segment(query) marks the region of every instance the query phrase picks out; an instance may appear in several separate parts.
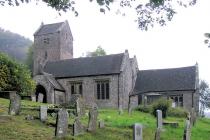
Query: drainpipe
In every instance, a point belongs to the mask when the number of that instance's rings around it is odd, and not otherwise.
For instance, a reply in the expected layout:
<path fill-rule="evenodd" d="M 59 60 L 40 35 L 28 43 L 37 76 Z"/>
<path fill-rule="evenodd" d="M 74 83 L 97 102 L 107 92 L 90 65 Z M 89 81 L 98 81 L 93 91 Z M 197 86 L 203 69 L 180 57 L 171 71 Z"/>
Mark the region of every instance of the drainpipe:
<path fill-rule="evenodd" d="M 120 103 L 119 99 L 120 101 L 119 92 L 119 80 L 120 82 L 119 75 L 121 74 L 118 74 L 118 109 L 120 104 Z"/>

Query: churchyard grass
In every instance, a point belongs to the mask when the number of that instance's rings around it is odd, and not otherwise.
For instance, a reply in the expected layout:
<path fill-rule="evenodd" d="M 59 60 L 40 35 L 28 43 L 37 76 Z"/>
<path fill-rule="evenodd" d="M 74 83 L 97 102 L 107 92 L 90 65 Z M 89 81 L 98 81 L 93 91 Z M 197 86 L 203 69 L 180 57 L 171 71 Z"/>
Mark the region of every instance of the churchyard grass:
<path fill-rule="evenodd" d="M 140 123 L 144 125 L 143 132 L 143 136 L 144 140 L 153 140 L 156 128 L 156 118 L 148 113 L 143 113 L 138 111 L 134 111 L 130 117 L 125 109 L 123 114 L 119 116 L 118 110 L 110 109 L 100 109 L 99 112 L 98 120 L 104 120 L 105 124 L 105 128 L 100 129 L 98 128 L 96 132 L 88 133 L 81 135 L 75 137 L 71 135 L 72 133 L 72 125 L 74 121 L 73 116 L 70 116 L 69 121 L 69 129 L 68 136 L 64 139 L 69 140 L 73 139 L 78 140 L 132 140 L 132 125 L 135 123 Z M 54 139 L 55 125 L 56 114 L 54 117 L 49 113 L 47 122 L 43 123 L 38 119 L 39 111 L 33 110 L 23 109 L 20 115 L 7 118 L 0 118 L 0 139 L 5 140 L 9 140 L 13 139 L 18 140 L 39 140 L 41 139 L 50 140 Z M 161 140 L 181 140 L 183 135 L 185 118 L 167 117 L 164 121 L 178 122 L 179 126 L 176 128 L 169 126 L 163 126 L 163 130 L 161 134 Z M 210 120 L 201 118 L 197 120 L 196 125 L 192 129 L 192 133 L 191 140 L 210 140 L 209 136 L 210 132 Z M 8 110 L 9 100 L 3 99 L 0 98 L 0 115 L 6 115 Z M 33 107 L 38 108 L 43 103 L 39 103 L 27 101 L 22 101 L 22 107 Z M 29 121 L 25 120 L 25 116 L 29 114 L 38 117 L 33 120 Z M 86 115 L 81 118 L 82 123 L 87 126 L 88 122 L 88 116 L 86 112 Z"/>

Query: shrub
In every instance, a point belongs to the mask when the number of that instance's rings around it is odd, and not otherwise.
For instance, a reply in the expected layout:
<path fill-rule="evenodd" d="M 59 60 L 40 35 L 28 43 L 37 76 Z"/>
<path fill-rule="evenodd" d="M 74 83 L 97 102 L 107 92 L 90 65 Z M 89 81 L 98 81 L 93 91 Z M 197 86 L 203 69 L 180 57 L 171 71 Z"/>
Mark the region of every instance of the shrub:
<path fill-rule="evenodd" d="M 136 109 L 136 110 L 146 113 L 151 113 L 152 109 L 152 106 L 150 105 L 145 105 L 147 106 L 141 105 L 139 105 Z"/>
<path fill-rule="evenodd" d="M 162 110 L 162 114 L 163 118 L 166 118 L 167 116 L 168 111 L 170 107 L 171 101 L 164 98 L 161 98 L 159 99 L 155 102 L 152 104 L 152 116 L 153 114 L 156 118 L 156 110 Z"/>
<path fill-rule="evenodd" d="M 187 117 L 188 113 L 185 109 L 181 108 L 170 108 L 168 111 L 168 116 L 177 117 Z"/>

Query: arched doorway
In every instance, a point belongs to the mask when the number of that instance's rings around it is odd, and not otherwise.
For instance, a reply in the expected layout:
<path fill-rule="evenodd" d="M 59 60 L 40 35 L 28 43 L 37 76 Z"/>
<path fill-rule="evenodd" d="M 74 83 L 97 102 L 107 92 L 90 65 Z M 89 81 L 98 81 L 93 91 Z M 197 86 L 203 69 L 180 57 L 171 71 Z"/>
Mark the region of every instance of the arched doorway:
<path fill-rule="evenodd" d="M 47 103 L 47 96 L 45 88 L 41 85 L 37 85 L 36 88 L 36 92 L 35 93 L 36 97 L 36 101 L 37 101 L 41 100 L 39 99 L 41 97 L 42 99 L 41 99 L 43 103 Z M 41 96 L 41 95 L 40 94 L 44 95 L 42 97 Z M 39 97 L 39 96 L 40 96 L 40 97 Z"/>

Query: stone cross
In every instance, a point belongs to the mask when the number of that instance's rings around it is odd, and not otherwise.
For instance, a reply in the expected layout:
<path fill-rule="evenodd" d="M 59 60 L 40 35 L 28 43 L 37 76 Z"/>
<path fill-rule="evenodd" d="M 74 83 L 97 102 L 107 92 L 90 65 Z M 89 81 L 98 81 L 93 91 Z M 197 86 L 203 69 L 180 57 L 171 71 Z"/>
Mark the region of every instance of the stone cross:
<path fill-rule="evenodd" d="M 160 110 L 156 110 L 157 124 L 157 128 L 163 129 L 162 128 L 162 123 L 163 125 L 162 118 L 162 111 Z"/>
<path fill-rule="evenodd" d="M 133 140 L 143 140 L 143 135 L 142 130 L 143 128 L 141 124 L 137 123 L 135 123 L 133 127 Z"/>
<path fill-rule="evenodd" d="M 104 128 L 105 126 L 104 122 L 105 121 L 101 120 L 99 122 L 99 128 Z"/>
<path fill-rule="evenodd" d="M 40 115 L 39 113 L 40 119 L 43 123 L 44 122 L 47 120 L 47 106 L 43 105 L 41 105 L 40 108 Z"/>
<path fill-rule="evenodd" d="M 183 140 L 190 140 L 190 134 L 191 136 L 190 131 L 190 120 L 186 120 L 185 128 L 184 129 L 184 133 Z"/>
<path fill-rule="evenodd" d="M 69 116 L 67 110 L 62 108 L 63 109 L 59 109 L 57 116 L 56 122 L 56 126 L 55 135 L 57 138 L 61 138 L 66 136 L 67 135 L 68 125 L 68 120 Z"/>
<path fill-rule="evenodd" d="M 73 136 L 76 136 L 84 133 L 84 129 L 78 117 L 76 118 L 75 119 L 73 126 Z"/>
<path fill-rule="evenodd" d="M 98 111 L 96 106 L 94 106 L 94 107 L 90 109 L 89 114 L 88 130 L 88 131 L 93 132 L 96 130 L 97 124 Z"/>
<path fill-rule="evenodd" d="M 11 115 L 18 115 L 20 111 L 21 105 L 21 98 L 19 94 L 18 94 L 14 91 L 12 92 L 10 92 L 10 98 L 9 113 Z"/>
<path fill-rule="evenodd" d="M 42 104 L 44 97 L 44 95 L 42 93 L 38 93 L 38 102 L 41 102 Z"/>

